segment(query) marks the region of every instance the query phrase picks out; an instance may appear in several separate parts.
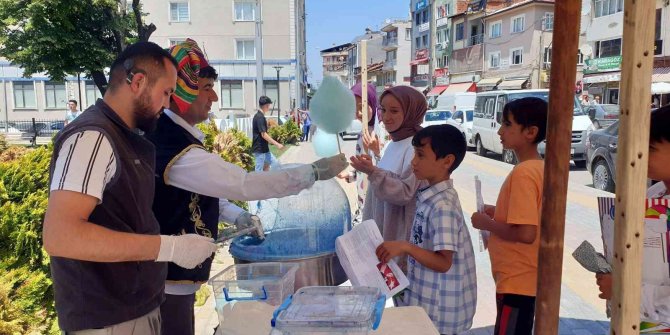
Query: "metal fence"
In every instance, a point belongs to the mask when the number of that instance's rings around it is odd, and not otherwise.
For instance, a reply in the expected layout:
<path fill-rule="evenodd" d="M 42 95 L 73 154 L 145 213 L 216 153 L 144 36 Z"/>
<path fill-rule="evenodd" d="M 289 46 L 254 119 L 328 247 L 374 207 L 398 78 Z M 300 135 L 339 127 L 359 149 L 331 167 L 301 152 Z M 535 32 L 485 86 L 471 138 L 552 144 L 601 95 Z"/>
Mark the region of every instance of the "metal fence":
<path fill-rule="evenodd" d="M 38 144 L 38 142 L 47 142 L 59 131 L 64 127 L 64 120 L 48 120 L 31 118 L 30 120 L 22 120 L 0 121 L 0 133 L 3 133 L 10 142 L 34 145 Z"/>

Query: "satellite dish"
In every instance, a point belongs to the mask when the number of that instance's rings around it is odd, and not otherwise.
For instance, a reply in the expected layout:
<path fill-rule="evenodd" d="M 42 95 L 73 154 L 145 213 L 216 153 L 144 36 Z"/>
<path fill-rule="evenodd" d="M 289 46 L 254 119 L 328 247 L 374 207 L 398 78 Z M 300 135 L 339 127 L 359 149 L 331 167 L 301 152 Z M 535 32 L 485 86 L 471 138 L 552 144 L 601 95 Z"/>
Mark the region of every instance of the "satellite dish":
<path fill-rule="evenodd" d="M 583 16 L 589 15 L 591 11 L 591 1 L 582 1 L 582 5 L 581 14 Z"/>
<path fill-rule="evenodd" d="M 592 47 L 588 44 L 582 44 L 584 45 L 580 46 L 580 52 L 586 57 L 588 57 L 592 55 L 593 54 L 593 50 Z"/>

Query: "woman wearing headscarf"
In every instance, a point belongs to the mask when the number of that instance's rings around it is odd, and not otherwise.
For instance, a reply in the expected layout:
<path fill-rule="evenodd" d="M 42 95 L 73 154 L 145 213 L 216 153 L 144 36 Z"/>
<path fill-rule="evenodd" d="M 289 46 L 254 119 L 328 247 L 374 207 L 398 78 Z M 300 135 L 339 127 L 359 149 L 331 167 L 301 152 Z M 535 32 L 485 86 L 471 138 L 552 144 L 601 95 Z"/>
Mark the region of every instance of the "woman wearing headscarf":
<path fill-rule="evenodd" d="M 411 163 L 414 153 L 414 149 L 411 142 L 414 135 L 422 129 L 420 125 L 427 109 L 427 103 L 424 96 L 414 88 L 407 86 L 398 86 L 387 89 L 381 96 L 380 103 L 381 119 L 392 140 L 387 144 L 384 153 L 376 167 L 373 163 L 373 158 L 368 155 L 362 155 L 351 157 L 352 166 L 359 171 L 368 175 L 369 183 L 363 213 L 363 220 L 374 219 L 382 234 L 384 241 L 409 240 L 409 236 L 416 209 L 414 195 L 419 186 L 420 182 L 415 179 L 411 167 Z M 406 268 L 406 258 L 400 258 L 398 263 L 404 272 Z"/>
<path fill-rule="evenodd" d="M 377 110 L 377 95 L 375 86 L 371 84 L 367 84 L 368 109 L 367 132 L 361 131 L 358 135 L 356 148 L 355 152 L 357 156 L 365 154 L 371 156 L 375 166 L 381 158 L 381 150 L 383 146 L 383 142 L 377 134 L 375 129 Z M 354 224 L 362 223 L 362 213 L 364 206 L 368 184 L 367 176 L 359 171 L 353 170 L 351 171 L 345 171 L 338 175 L 339 179 L 344 179 L 348 182 L 356 182 L 357 194 L 357 206 L 353 220 Z M 356 117 L 364 125 L 362 109 L 362 83 L 357 83 L 351 89 L 356 101 Z"/>

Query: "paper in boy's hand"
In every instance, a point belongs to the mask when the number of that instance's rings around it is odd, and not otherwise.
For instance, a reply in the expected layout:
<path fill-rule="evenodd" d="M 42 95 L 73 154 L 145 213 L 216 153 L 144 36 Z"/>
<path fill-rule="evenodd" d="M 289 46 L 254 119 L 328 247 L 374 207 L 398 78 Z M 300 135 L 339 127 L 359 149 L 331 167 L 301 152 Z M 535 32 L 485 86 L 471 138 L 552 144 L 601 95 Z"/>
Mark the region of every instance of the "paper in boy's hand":
<path fill-rule="evenodd" d="M 389 290 L 392 290 L 399 286 L 399 282 L 397 278 L 393 272 L 390 266 L 389 266 L 385 263 L 379 263 L 378 262 L 377 267 L 379 269 L 380 273 L 384 279 Z"/>
<path fill-rule="evenodd" d="M 602 254 L 597 252 L 593 246 L 587 241 L 583 241 L 580 245 L 571 255 L 587 270 L 591 272 L 598 273 L 609 273 L 613 270 L 605 258 Z"/>
<path fill-rule="evenodd" d="M 477 175 L 475 178 L 475 188 L 476 192 L 477 210 L 480 213 L 485 213 L 485 207 L 482 193 L 481 188 L 481 182 Z M 479 239 L 480 253 L 486 250 L 488 246 L 488 240 L 491 232 L 479 230 Z"/>

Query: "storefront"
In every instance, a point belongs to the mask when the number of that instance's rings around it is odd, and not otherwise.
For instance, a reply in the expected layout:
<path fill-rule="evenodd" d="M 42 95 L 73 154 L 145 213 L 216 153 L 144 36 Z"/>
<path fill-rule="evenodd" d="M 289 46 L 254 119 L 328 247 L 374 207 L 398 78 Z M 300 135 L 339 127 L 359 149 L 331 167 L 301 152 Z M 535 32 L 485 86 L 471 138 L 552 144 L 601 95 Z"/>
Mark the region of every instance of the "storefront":
<path fill-rule="evenodd" d="M 622 56 L 607 57 L 594 59 L 588 59 L 585 61 L 583 82 L 584 88 L 583 94 L 589 95 L 591 99 L 598 101 L 603 104 L 619 104 L 620 82 L 621 76 L 620 69 Z"/>

